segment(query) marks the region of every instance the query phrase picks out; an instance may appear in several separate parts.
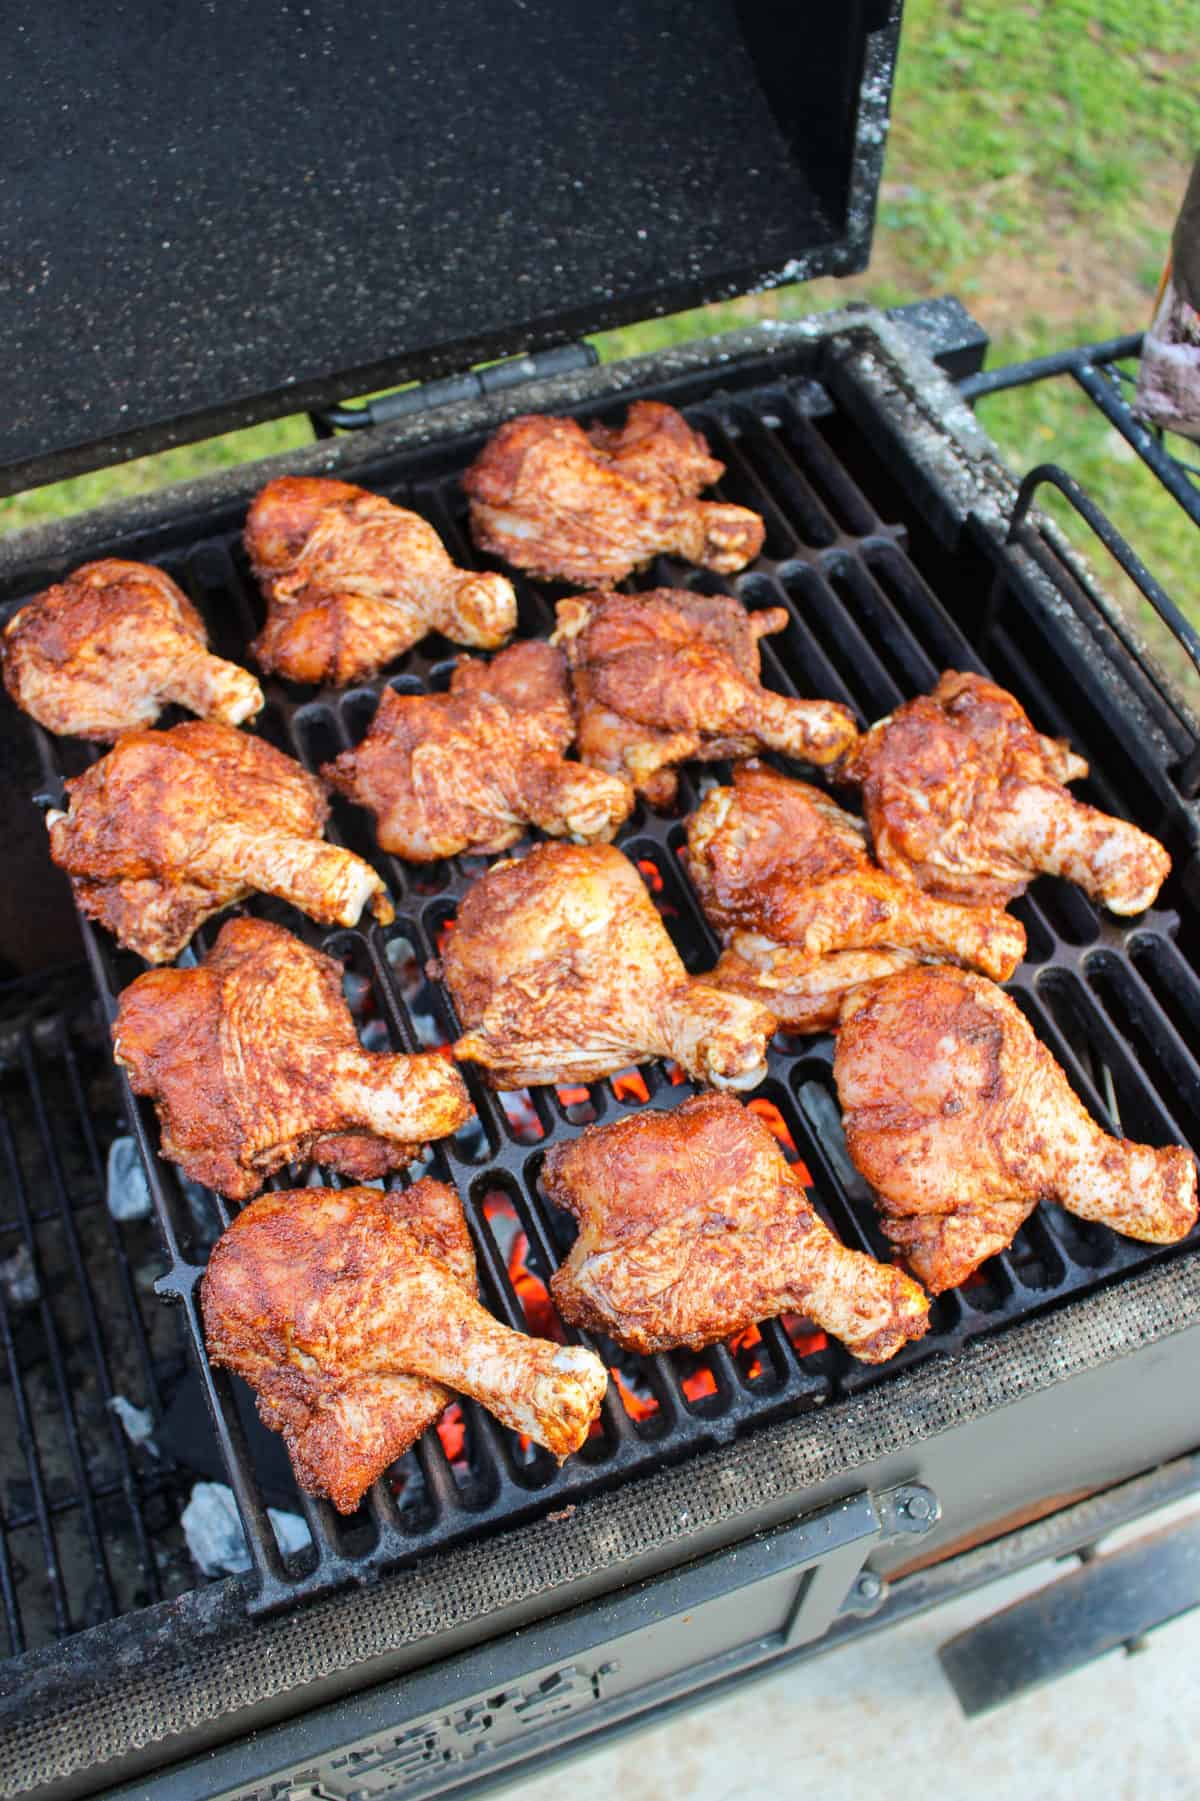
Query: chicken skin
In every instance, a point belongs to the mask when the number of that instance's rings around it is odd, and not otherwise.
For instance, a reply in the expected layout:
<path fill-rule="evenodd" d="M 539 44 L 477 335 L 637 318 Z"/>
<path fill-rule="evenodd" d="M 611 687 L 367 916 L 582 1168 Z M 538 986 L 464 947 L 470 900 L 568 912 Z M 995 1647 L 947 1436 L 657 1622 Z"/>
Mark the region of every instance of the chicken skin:
<path fill-rule="evenodd" d="M 765 539 L 761 517 L 743 507 L 699 501 L 696 496 L 724 474 L 724 465 L 710 456 L 707 444 L 676 409 L 655 401 L 633 402 L 623 428 L 583 428 L 573 420 L 528 414 L 503 424 L 461 480 L 469 499 L 472 536 L 481 549 L 537 576 L 587 586 L 616 584 L 659 555 L 673 555 L 723 574 L 740 570 L 757 556 Z"/>
<path fill-rule="evenodd" d="M 268 602 L 268 621 L 251 648 L 260 665 L 298 683 L 342 685 L 369 678 L 433 630 L 457 642 L 489 650 L 501 644 L 516 627 L 516 597 L 510 583 L 502 576 L 462 570 L 454 565 L 433 528 L 423 518 L 353 484 L 323 478 L 283 477 L 270 482 L 255 498 L 246 520 L 245 544 L 255 576 Z"/>
<path fill-rule="evenodd" d="M 854 718 L 846 707 L 822 700 L 792 700 L 761 687 L 759 639 L 788 625 L 786 609 L 771 608 L 749 613 L 735 597 L 662 589 L 637 594 L 596 593 L 559 601 L 554 641 L 565 649 L 571 669 L 578 720 L 578 749 L 583 762 L 629 778 L 654 806 L 670 806 L 678 786 L 674 766 L 689 758 L 733 760 L 767 748 L 813 764 L 828 764 L 842 756 L 858 737 Z"/>
<path fill-rule="evenodd" d="M 153 724 L 163 707 L 174 702 L 202 717 L 237 726 L 259 712 L 264 694 L 251 673 L 208 652 L 201 615 L 165 572 L 146 564 L 107 559 L 85 565 L 31 600 L 9 619 L 0 642 L 5 685 L 16 704 L 54 733 L 109 741 L 125 731 Z"/>
<path fill-rule="evenodd" d="M 933 1294 L 958 1285 L 991 1254 L 1006 1248 L 1039 1201 L 1052 1199 L 1076 1215 L 1148 1243 L 1172 1243 L 1186 1235 L 1197 1219 L 1196 1158 L 1184 1147 L 1154 1148 L 1109 1137 L 1094 1123 L 1016 1005 L 997 987 L 979 976 L 943 967 L 908 970 L 846 1002 L 833 1069 L 844 1114 L 848 1150 L 856 1166 L 877 1191 L 887 1234 Z"/>
<path fill-rule="evenodd" d="M 265 1425 L 283 1434 L 300 1487 L 350 1514 L 372 1482 L 436 1420 L 455 1392 L 475 1398 L 505 1424 L 549 1449 L 560 1461 L 584 1442 L 607 1389 L 607 1370 L 590 1350 L 527 1337 L 500 1324 L 478 1303 L 473 1248 L 457 1194 L 448 1186 L 424 1178 L 406 1191 L 304 1189 L 263 1194 L 243 1211 L 213 1248 L 200 1296 L 211 1361 L 236 1371 L 255 1388 Z"/>
<path fill-rule="evenodd" d="M 136 1093 L 154 1098 L 160 1124 L 162 1152 L 191 1178 L 239 1201 L 258 1193 L 268 1175 L 288 1164 L 313 1162 L 365 1182 L 412 1162 L 422 1145 L 458 1130 L 472 1110 L 461 1076 L 436 1051 L 413 1056 L 365 1052 L 342 992 L 342 966 L 280 927 L 249 917 L 227 922 L 201 968 L 149 970 L 124 990 L 113 1029 L 114 1052 Z"/>
<path fill-rule="evenodd" d="M 322 769 L 322 776 L 351 800 L 374 811 L 380 848 L 413 862 L 426 862 L 472 849 L 488 854 L 509 848 L 533 824 L 546 833 L 585 842 L 610 839 L 634 806 L 633 789 L 619 777 L 566 760 L 563 754 L 574 734 L 563 654 L 542 641 L 514 643 L 490 662 L 462 658 L 452 677 L 449 694 L 405 695 L 386 687 L 365 741 Z"/>
<path fill-rule="evenodd" d="M 1038 734 L 1014 696 L 976 674 L 945 671 L 932 694 L 907 703 L 861 738 L 839 773 L 859 785 L 878 860 L 890 873 L 943 899 L 974 905 L 1001 905 L 1021 894 L 1040 871 L 1064 876 L 1117 914 L 1137 914 L 1152 904 L 1171 867 L 1170 856 L 1156 840 L 1134 826 L 1073 799 L 1063 784 L 1086 776 L 1089 766 L 1064 743 Z"/>
<path fill-rule="evenodd" d="M 214 722 L 189 721 L 166 731 L 130 732 L 83 774 L 65 783 L 70 811 L 47 813 L 51 858 L 70 875 L 80 910 L 105 925 L 122 944 L 152 963 L 170 962 L 205 918 L 257 890 L 283 898 L 320 923 L 353 925 L 366 904 L 384 924 L 394 916 L 381 879 L 363 860 L 320 839 L 329 808 L 320 784 L 291 759 L 261 740 Z"/>
<path fill-rule="evenodd" d="M 926 1331 L 929 1302 L 918 1285 L 902 1272 L 843 1246 L 818 1217 L 768 1129 L 731 1095 L 704 1095 L 670 1112 L 654 1112 L 590 1128 L 578 1140 L 548 1152 L 542 1177 L 550 1200 L 576 1217 L 581 1231 L 570 1254 L 550 1284 L 562 1316 L 643 1355 L 681 1346 L 697 1350 L 788 1310 L 810 1317 L 866 1363 L 881 1363 Z"/>
<path fill-rule="evenodd" d="M 756 1002 L 689 978 L 636 869 L 615 847 L 545 844 L 520 861 L 499 863 L 471 887 L 463 902 L 443 956 L 444 975 L 466 1031 L 453 1048 L 458 1059 L 480 1062 L 492 1087 L 506 1090 L 537 1083 L 588 1081 L 655 1057 L 675 1058 L 692 1079 L 720 1086 L 749 1086 L 761 1079 L 774 1018 Z"/>
<path fill-rule="evenodd" d="M 1001 910 L 963 907 L 938 901 L 876 869 L 867 852 L 864 827 L 815 787 L 786 777 L 755 761 L 737 765 L 732 786 L 712 789 L 688 821 L 688 867 L 708 918 L 727 947 L 710 979 L 717 985 L 760 998 L 791 1031 L 812 1032 L 835 1027 L 844 996 L 865 981 L 875 981 L 919 961 L 949 961 L 977 968 L 998 981 L 1010 977 L 1027 947 L 1023 926 Z"/>

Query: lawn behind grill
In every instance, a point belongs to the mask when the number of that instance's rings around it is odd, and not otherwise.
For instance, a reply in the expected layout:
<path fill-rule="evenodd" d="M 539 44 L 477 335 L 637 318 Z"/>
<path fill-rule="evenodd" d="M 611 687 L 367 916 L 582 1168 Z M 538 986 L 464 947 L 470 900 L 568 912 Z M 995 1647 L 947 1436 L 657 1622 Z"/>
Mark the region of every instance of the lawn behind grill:
<path fill-rule="evenodd" d="M 956 293 L 992 335 L 991 365 L 1139 329 L 1146 323 L 1197 137 L 1200 49 L 1193 8 L 1179 0 L 1066 0 L 907 0 L 877 230 L 870 271 L 851 281 L 802 285 L 601 335 L 597 341 L 605 358 L 628 355 L 760 318 L 792 318 L 862 297 L 884 306 L 947 292 Z M 981 402 L 979 414 L 1018 472 L 1050 458 L 1082 479 L 1192 618 L 1200 624 L 1194 530 L 1129 449 L 1067 379 Z M 0 504 L 0 530 L 86 509 L 108 499 L 290 448 L 311 438 L 306 419 L 273 423 L 43 489 Z M 1188 667 L 1161 636 L 1155 645 L 1178 676 Z M 1170 439 L 1175 451 L 1199 462 L 1195 448 Z"/>

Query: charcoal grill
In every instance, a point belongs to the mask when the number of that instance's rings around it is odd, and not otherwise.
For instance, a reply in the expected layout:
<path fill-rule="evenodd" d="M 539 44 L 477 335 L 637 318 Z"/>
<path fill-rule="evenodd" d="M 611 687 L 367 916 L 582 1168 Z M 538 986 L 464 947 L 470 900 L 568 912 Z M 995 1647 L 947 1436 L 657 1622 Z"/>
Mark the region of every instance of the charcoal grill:
<path fill-rule="evenodd" d="M 299 1493 L 233 1379 L 207 1366 L 195 1299 L 207 1251 L 232 1212 L 218 1197 L 183 1189 L 109 1055 L 106 1024 L 139 963 L 81 920 L 82 950 L 53 925 L 61 898 L 38 840 L 27 855 L 15 838 L 11 881 L 46 908 L 47 937 L 0 995 L 6 1207 L 0 1218 L 0 1393 L 10 1446 L 0 1518 L 0 1598 L 10 1654 L 0 1676 L 0 1793 L 238 1797 L 237 1801 L 455 1794 L 784 1658 L 798 1658 L 1054 1550 L 1070 1550 L 1197 1482 L 1189 1375 L 1200 1339 L 1200 1234 L 1173 1248 L 1142 1247 L 1044 1206 L 972 1285 L 936 1301 L 928 1337 L 880 1370 L 780 1321 L 732 1347 L 638 1360 L 599 1344 L 616 1371 L 598 1435 L 562 1469 L 465 1402 L 460 1438 L 430 1432 L 348 1523 Z M 788 607 L 788 629 L 763 643 L 764 679 L 777 690 L 845 701 L 864 724 L 930 684 L 943 666 L 982 670 L 1015 691 L 1042 730 L 1069 737 L 1092 761 L 1086 797 L 1162 836 L 1176 864 L 1158 907 L 1132 923 L 1112 920 L 1070 886 L 1043 879 L 1019 905 L 1030 953 L 1009 988 L 1099 1121 L 1149 1143 L 1200 1141 L 1200 909 L 1195 718 L 1132 638 L 1089 567 L 1030 503 L 1041 480 L 1067 489 L 1167 618 L 1172 604 L 1066 476 L 1040 470 L 1018 488 L 962 398 L 987 386 L 979 331 L 952 302 L 881 314 L 860 310 L 754 330 L 607 367 L 570 348 L 471 374 L 351 409 L 310 385 L 318 440 L 295 454 L 17 536 L 0 547 L 0 603 L 7 609 L 84 558 L 108 553 L 161 563 L 202 609 L 217 653 L 242 657 L 261 616 L 238 537 L 248 499 L 273 473 L 339 473 L 425 514 L 461 563 L 474 563 L 457 476 L 502 418 L 533 409 L 611 420 L 641 394 L 680 405 L 727 466 L 719 493 L 764 515 L 765 556 L 728 583 L 662 559 L 640 579 Z M 511 1326 L 534 1324 L 567 1239 L 538 1182 L 545 1150 L 595 1120 L 678 1103 L 692 1090 L 656 1065 L 641 1076 L 500 1098 L 465 1071 L 478 1116 L 424 1166 L 463 1194 L 487 1304 Z M 407 1050 L 455 1035 L 447 993 L 423 974 L 481 860 L 462 858 L 416 872 L 376 852 L 365 816 L 336 798 L 331 836 L 378 863 L 397 903 L 395 925 L 321 934 L 288 909 L 252 903 L 341 959 L 363 1040 Z M 831 1084 L 831 1041 L 778 1038 L 759 1098 L 811 1178 L 813 1201 L 849 1245 L 883 1249 L 870 1196 L 847 1160 Z M 811 273 L 862 259 L 896 24 L 865 12 L 843 237 L 811 253 Z M 639 807 L 618 841 L 640 866 L 689 970 L 709 968 L 716 948 L 678 860 L 695 768 L 671 817 Z M 311 769 L 362 738 L 383 684 L 317 693 L 270 681 L 259 731 Z M 199 1475 L 228 1481 L 244 1527 L 249 1570 L 206 1583 L 188 1558 L 179 1515 Z M 26 789 L 50 804 L 94 752 L 7 725 Z M 105 1205 L 105 1157 L 126 1129 L 141 1150 L 154 1219 L 116 1222 Z M 85 454 L 52 417 L 37 443 L 15 430 L 7 444 L 13 484 L 75 467 Z M 405 692 L 445 686 L 454 651 L 434 638 L 386 675 Z M 517 578 L 522 634 L 547 633 L 557 589 Z M 1121 343 L 1075 357 L 1115 407 Z M 301 1514 L 310 1546 L 285 1556 L 267 1506 Z M 161 441 L 163 426 L 145 410 L 107 457 Z M 214 410 L 171 390 L 186 432 L 210 426 Z M 281 408 L 263 384 L 220 422 Z M 406 373 L 406 362 L 362 353 L 341 370 Z M 463 331 L 465 350 L 515 347 Z M 514 1232 L 528 1247 L 514 1282 Z"/>

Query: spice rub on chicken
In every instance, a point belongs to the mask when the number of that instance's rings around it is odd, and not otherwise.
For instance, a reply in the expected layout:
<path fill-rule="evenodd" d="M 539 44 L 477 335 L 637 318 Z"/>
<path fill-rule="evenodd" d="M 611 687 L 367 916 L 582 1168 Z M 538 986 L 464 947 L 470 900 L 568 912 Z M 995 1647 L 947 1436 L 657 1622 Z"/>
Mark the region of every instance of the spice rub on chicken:
<path fill-rule="evenodd" d="M 189 721 L 167 730 L 130 732 L 83 774 L 65 783 L 69 809 L 47 814 L 51 857 L 69 874 L 80 910 L 106 926 L 121 943 L 154 964 L 172 960 L 208 916 L 256 891 L 280 897 L 321 923 L 353 925 L 367 904 L 384 924 L 394 916 L 381 879 L 364 860 L 321 839 L 329 805 L 318 781 L 273 746 L 233 728 L 206 721 Z"/>
<path fill-rule="evenodd" d="M 886 1231 L 922 1282 L 934 1293 L 959 1285 L 991 1254 L 1006 1248 L 1040 1200 L 1055 1200 L 1070 1212 L 1150 1244 L 1172 1243 L 1188 1234 L 1197 1218 L 1196 1159 L 1184 1146 L 1155 1148 L 1112 1138 L 1094 1122 L 1014 1001 L 991 982 L 967 972 L 930 966 L 901 973 L 847 1001 L 837 1041 L 834 1069 L 851 1159 L 877 1193 Z"/>
<path fill-rule="evenodd" d="M 505 577 L 457 568 L 431 525 L 418 515 L 352 484 L 325 478 L 284 476 L 271 482 L 256 496 L 246 520 L 245 543 L 253 571 L 268 603 L 268 620 L 251 648 L 260 665 L 299 683 L 342 685 L 367 678 L 436 630 L 455 642 L 485 649 L 498 647 L 516 629 L 516 596 Z"/>
<path fill-rule="evenodd" d="M 213 1362 L 235 1371 L 254 1387 L 263 1423 L 283 1434 L 300 1486 L 352 1513 L 371 1483 L 436 1420 L 455 1393 L 475 1398 L 501 1421 L 562 1458 L 581 1447 L 605 1397 L 607 1370 L 591 1350 L 527 1337 L 502 1325 L 478 1303 L 474 1253 L 458 1195 L 445 1185 L 425 1178 L 405 1191 L 305 1189 L 264 1194 L 242 1211 L 214 1247 L 200 1291 L 208 1353 Z"/>
<path fill-rule="evenodd" d="M 1013 695 L 977 674 L 945 671 L 931 694 L 906 703 L 864 735 L 841 767 L 840 776 L 860 785 L 876 856 L 887 871 L 943 899 L 975 905 L 1002 905 L 1021 894 L 1040 871 L 1067 878 L 1117 914 L 1136 914 L 1152 904 L 1172 865 L 1164 846 L 1139 828 L 1076 800 L 1064 785 L 1087 775 L 1089 765 L 1063 742 L 1038 733 Z"/>
<path fill-rule="evenodd" d="M 739 571 L 761 551 L 765 533 L 761 517 L 742 507 L 697 499 L 701 491 L 719 480 L 725 469 L 677 410 L 659 402 L 636 401 L 621 428 L 582 427 L 573 419 L 527 414 L 503 424 L 461 479 L 470 503 L 471 532 L 479 548 L 541 578 L 589 586 L 616 584 L 659 555 L 673 555 L 720 573 Z"/>
<path fill-rule="evenodd" d="M 227 921 L 210 953 L 199 968 L 149 970 L 123 991 L 112 1031 L 115 1054 L 136 1093 L 153 1098 L 160 1121 L 162 1154 L 177 1163 L 186 1175 L 240 1201 L 258 1193 L 268 1175 L 288 1164 L 311 1162 L 365 1182 L 411 1163 L 422 1145 L 457 1131 L 472 1111 L 462 1078 L 440 1054 L 392 1055 L 363 1049 L 344 995 L 341 965 L 280 927 L 252 917 Z"/>
<path fill-rule="evenodd" d="M 689 978 L 635 866 L 614 846 L 543 844 L 521 860 L 497 864 L 475 883 L 464 898 L 443 955 L 443 972 L 465 1031 L 453 1048 L 457 1058 L 480 1063 L 490 1084 L 500 1090 L 558 1081 L 588 1081 L 655 1057 L 675 1058 L 693 1080 L 720 1085 L 748 1086 L 761 1078 L 775 1019 L 759 1003 Z"/>
<path fill-rule="evenodd" d="M 818 766 L 833 763 L 853 745 L 858 735 L 854 716 L 840 703 L 785 697 L 762 686 L 759 639 L 787 627 L 785 608 L 748 611 L 734 596 L 694 594 L 687 590 L 658 589 L 643 593 L 599 592 L 559 601 L 554 642 L 564 647 L 570 665 L 578 720 L 578 750 L 582 761 L 630 779 L 655 807 L 670 806 L 677 789 L 676 765 L 688 759 L 737 759 L 767 748 Z"/>
<path fill-rule="evenodd" d="M 880 1363 L 926 1331 L 929 1300 L 902 1271 L 844 1247 L 819 1218 L 771 1134 L 755 1114 L 730 1095 L 704 1095 L 668 1112 L 650 1112 L 586 1130 L 577 1140 L 549 1151 L 542 1176 L 548 1197 L 580 1223 L 576 1243 L 550 1286 L 563 1317 L 644 1355 L 682 1346 L 697 1350 L 785 1311 L 799 1312 L 836 1336 L 862 1361 Z"/>
<path fill-rule="evenodd" d="M 425 862 L 467 851 L 497 852 L 512 846 L 531 824 L 548 834 L 585 842 L 611 838 L 635 804 L 632 788 L 622 779 L 565 758 L 575 730 L 562 652 L 540 640 L 513 644 L 487 663 L 475 658 L 459 659 L 447 694 L 403 694 L 386 687 L 365 741 L 322 769 L 323 777 L 348 798 L 374 812 L 379 847 L 410 861 Z"/>
<path fill-rule="evenodd" d="M 937 900 L 876 868 L 868 852 L 865 827 L 818 789 L 753 761 L 735 767 L 732 785 L 713 788 L 687 821 L 687 868 L 708 918 L 726 947 L 709 981 L 759 999 L 793 1032 L 816 1032 L 836 1026 L 843 999 L 857 988 L 916 963 L 946 961 L 976 968 L 999 981 L 1011 976 L 1026 951 L 1025 928 L 1001 909 L 965 907 Z"/>
<path fill-rule="evenodd" d="M 0 638 L 4 682 L 15 703 L 53 733 L 108 741 L 129 730 L 153 724 L 164 707 L 174 702 L 203 718 L 237 726 L 260 712 L 265 697 L 249 671 L 209 653 L 203 621 L 192 603 L 164 571 L 143 563 L 106 559 L 84 565 L 22 606 L 7 623 Z"/>

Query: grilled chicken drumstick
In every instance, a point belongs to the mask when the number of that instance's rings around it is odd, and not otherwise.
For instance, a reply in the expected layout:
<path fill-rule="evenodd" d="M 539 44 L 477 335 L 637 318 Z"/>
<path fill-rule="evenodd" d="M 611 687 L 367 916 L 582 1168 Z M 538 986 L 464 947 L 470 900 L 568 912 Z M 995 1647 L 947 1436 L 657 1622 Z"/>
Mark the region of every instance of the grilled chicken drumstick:
<path fill-rule="evenodd" d="M 69 873 L 80 910 L 104 924 L 121 943 L 154 964 L 172 960 L 207 916 L 256 890 L 283 898 L 322 923 L 353 925 L 366 904 L 385 923 L 394 916 L 382 882 L 368 863 L 320 839 L 329 806 L 318 782 L 291 759 L 258 738 L 212 722 L 189 721 L 166 731 L 130 732 L 83 774 L 65 783 L 70 811 L 47 814 L 52 859 Z"/>
<path fill-rule="evenodd" d="M 1006 1248 L 1040 1199 L 1055 1200 L 1071 1212 L 1148 1243 L 1171 1243 L 1185 1236 L 1197 1219 L 1195 1158 L 1185 1147 L 1155 1148 L 1110 1138 L 1094 1123 L 1016 1005 L 985 978 L 942 967 L 909 970 L 846 1002 L 834 1066 L 851 1158 L 878 1194 L 887 1233 L 924 1284 L 935 1294 L 959 1284 L 992 1253 Z"/>
<path fill-rule="evenodd" d="M 201 615 L 165 572 L 146 564 L 107 559 L 83 566 L 21 607 L 6 625 L 0 644 L 5 685 L 16 704 L 53 732 L 91 739 L 112 740 L 125 731 L 152 724 L 164 706 L 174 702 L 203 717 L 236 726 L 255 715 L 263 705 L 263 693 L 251 673 L 208 652 Z"/>
<path fill-rule="evenodd" d="M 514 643 L 488 663 L 462 658 L 452 676 L 449 694 L 405 695 L 386 687 L 365 741 L 322 769 L 322 776 L 350 799 L 374 811 L 380 848 L 417 863 L 474 849 L 490 854 L 510 847 L 532 823 L 548 834 L 583 841 L 610 838 L 634 806 L 633 790 L 622 779 L 564 759 L 574 732 L 563 653 L 541 641 Z"/>
<path fill-rule="evenodd" d="M 581 1230 L 569 1256 L 550 1284 L 563 1316 L 641 1354 L 682 1346 L 698 1349 L 785 1311 L 798 1311 L 841 1339 L 863 1362 L 880 1363 L 926 1331 L 929 1300 L 905 1273 L 843 1246 L 819 1219 L 767 1127 L 731 1095 L 705 1095 L 669 1112 L 653 1112 L 586 1130 L 578 1140 L 548 1152 L 543 1180 L 550 1200 L 576 1216 Z"/>
<path fill-rule="evenodd" d="M 974 967 L 997 980 L 1008 979 L 1025 953 L 1023 926 L 1000 909 L 969 908 L 941 902 L 875 868 L 867 851 L 865 828 L 819 790 L 753 761 L 736 766 L 732 786 L 712 789 L 688 821 L 688 869 L 709 919 L 727 946 L 710 978 L 716 985 L 758 997 L 792 1031 L 819 1031 L 836 1025 L 842 999 L 856 987 L 921 961 L 948 961 Z"/>
<path fill-rule="evenodd" d="M 304 1189 L 265 1194 L 247 1206 L 212 1250 L 200 1295 L 211 1360 L 239 1373 L 255 1388 L 264 1424 L 283 1433 L 300 1485 L 349 1514 L 372 1482 L 434 1422 L 456 1391 L 478 1400 L 504 1423 L 563 1458 L 581 1446 L 605 1394 L 608 1372 L 592 1351 L 527 1337 L 500 1324 L 477 1302 L 475 1260 L 460 1201 L 453 1189 L 425 1178 L 406 1191 Z"/>
<path fill-rule="evenodd" d="M 462 570 L 454 565 L 433 528 L 423 518 L 353 484 L 324 478 L 284 477 L 272 481 L 256 496 L 246 520 L 245 545 L 257 580 L 268 602 L 268 620 L 252 648 L 260 665 L 298 682 L 340 685 L 368 678 L 432 631 L 439 631 L 455 642 L 483 648 L 496 648 L 516 629 L 516 598 L 510 583 L 503 576 Z"/>
<path fill-rule="evenodd" d="M 472 536 L 480 548 L 542 578 L 587 585 L 616 584 L 660 554 L 674 555 L 724 574 L 740 570 L 760 552 L 765 534 L 761 518 L 743 507 L 699 501 L 695 496 L 722 476 L 725 466 L 710 456 L 706 442 L 675 409 L 653 401 L 633 402 L 623 428 L 582 427 L 571 419 L 526 415 L 503 424 L 461 480 L 469 499 Z"/>
<path fill-rule="evenodd" d="M 767 748 L 806 762 L 828 765 L 846 752 L 858 735 L 852 714 L 836 702 L 788 699 L 760 686 L 759 638 L 784 628 L 789 618 L 782 607 L 749 613 L 735 597 L 660 589 L 639 594 L 596 593 L 559 601 L 554 642 L 564 647 L 571 667 L 578 718 L 578 751 L 584 762 L 625 776 L 657 806 L 670 805 L 678 783 L 673 766 L 687 758 L 718 759 L 743 757 Z"/>
<path fill-rule="evenodd" d="M 945 900 L 1000 906 L 1023 892 L 1039 871 L 1064 876 L 1118 914 L 1136 914 L 1152 904 L 1172 865 L 1160 843 L 1134 826 L 1075 800 L 1063 784 L 1086 776 L 1089 766 L 1064 743 L 1038 734 L 1014 696 L 976 674 L 945 671 L 932 694 L 907 703 L 861 738 L 839 773 L 862 786 L 864 807 L 878 860 L 889 872 Z"/>
<path fill-rule="evenodd" d="M 163 1155 L 178 1163 L 186 1175 L 240 1201 L 258 1193 L 267 1176 L 289 1163 L 312 1162 L 365 1182 L 411 1162 L 423 1144 L 455 1132 L 472 1110 L 462 1079 L 440 1054 L 391 1055 L 363 1050 L 343 994 L 341 965 L 280 927 L 249 917 L 226 922 L 202 967 L 149 970 L 123 991 L 113 1031 L 114 1050 L 136 1093 L 153 1097 L 161 1125 Z"/>
<path fill-rule="evenodd" d="M 653 1057 L 675 1058 L 693 1079 L 718 1085 L 751 1085 L 761 1078 L 774 1020 L 764 1007 L 743 997 L 722 992 L 688 976 L 635 867 L 613 846 L 538 845 L 524 860 L 499 863 L 472 886 L 463 901 L 443 956 L 444 975 L 466 1031 L 454 1047 L 455 1056 L 482 1064 L 490 1084 L 499 1090 L 555 1081 L 585 1082 Z"/>

